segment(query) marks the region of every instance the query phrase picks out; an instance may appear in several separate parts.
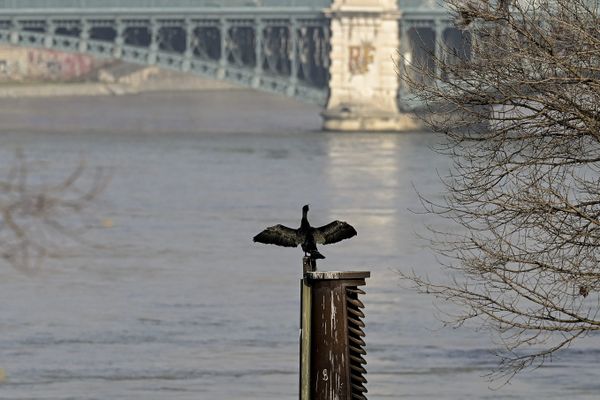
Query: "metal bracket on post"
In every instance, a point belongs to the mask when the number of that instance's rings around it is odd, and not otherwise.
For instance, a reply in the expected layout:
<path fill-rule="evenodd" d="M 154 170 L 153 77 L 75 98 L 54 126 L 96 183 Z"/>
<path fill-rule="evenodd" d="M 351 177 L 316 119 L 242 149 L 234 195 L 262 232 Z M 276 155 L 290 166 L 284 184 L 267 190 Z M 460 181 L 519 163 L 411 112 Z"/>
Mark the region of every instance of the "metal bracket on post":
<path fill-rule="evenodd" d="M 312 292 L 310 284 L 306 277 L 308 272 L 316 271 L 316 260 L 306 256 L 303 259 L 303 279 L 301 279 L 301 293 L 300 344 L 300 400 L 310 400 L 310 372 L 311 332 L 312 296 Z"/>
<path fill-rule="evenodd" d="M 115 45 L 113 49 L 113 58 L 120 59 L 123 55 L 123 46 L 125 42 L 124 35 L 126 26 L 120 18 L 117 18 L 114 25 L 115 33 Z"/>
<path fill-rule="evenodd" d="M 11 22 L 10 40 L 10 44 L 14 45 L 18 44 L 20 40 L 20 36 L 19 32 L 21 28 L 20 27 L 20 21 L 13 19 Z"/>
<path fill-rule="evenodd" d="M 217 78 L 222 79 L 226 77 L 226 74 L 229 56 L 229 47 L 231 39 L 229 36 L 229 32 L 230 28 L 228 19 L 223 16 L 220 20 L 220 52 L 219 67 L 217 71 Z"/>
<path fill-rule="evenodd" d="M 260 86 L 262 77 L 262 71 L 264 60 L 264 53 L 263 49 L 264 45 L 264 26 L 262 18 L 256 18 L 255 23 L 255 29 L 254 33 L 255 41 L 255 56 L 256 64 L 254 70 L 254 75 L 252 81 L 252 86 L 257 89 Z"/>
<path fill-rule="evenodd" d="M 149 31 L 150 33 L 151 39 L 149 47 L 149 51 L 147 61 L 148 65 L 155 65 L 158 60 L 158 53 L 160 49 L 160 40 L 161 42 L 160 31 L 161 27 L 157 19 L 152 18 L 150 21 Z"/>
<path fill-rule="evenodd" d="M 290 82 L 286 91 L 288 96 L 294 96 L 297 89 L 299 60 L 298 59 L 298 22 L 296 18 L 292 18 L 290 22 L 289 33 L 289 42 L 288 55 L 290 62 Z"/>
<path fill-rule="evenodd" d="M 444 38 L 444 32 L 446 27 L 443 21 L 436 19 L 434 24 L 435 30 L 435 51 L 434 55 L 437 60 L 435 63 L 436 72 L 435 70 L 435 77 L 439 78 L 443 76 L 443 72 L 441 68 L 444 64 L 447 50 Z"/>
<path fill-rule="evenodd" d="M 80 29 L 78 50 L 83 53 L 87 51 L 88 49 L 88 43 L 90 38 L 90 34 L 91 26 L 87 19 L 83 19 L 80 23 Z"/>
<path fill-rule="evenodd" d="M 52 48 L 53 46 L 54 38 L 56 27 L 53 20 L 48 19 L 46 22 L 45 32 L 44 43 L 44 47 L 48 48 Z"/>
<path fill-rule="evenodd" d="M 185 45 L 184 58 L 181 67 L 182 71 L 186 72 L 190 70 L 192 62 L 193 54 L 193 50 L 194 34 L 195 26 L 189 18 L 185 18 Z"/>

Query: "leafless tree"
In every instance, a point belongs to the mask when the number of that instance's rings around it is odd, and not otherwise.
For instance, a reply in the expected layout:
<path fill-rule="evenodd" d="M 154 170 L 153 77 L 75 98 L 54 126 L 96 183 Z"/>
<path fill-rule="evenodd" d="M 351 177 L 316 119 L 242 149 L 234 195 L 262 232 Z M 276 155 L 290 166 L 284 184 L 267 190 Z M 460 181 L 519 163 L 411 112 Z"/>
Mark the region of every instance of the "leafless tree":
<path fill-rule="evenodd" d="M 27 160 L 22 152 L 18 152 L 14 162 L 0 181 L 0 257 L 13 266 L 25 272 L 32 272 L 39 268 L 44 258 L 58 256 L 67 242 L 82 243 L 84 231 L 89 228 L 91 221 L 87 212 L 107 183 L 109 177 L 102 169 L 96 168 L 91 175 L 83 162 L 78 165 L 65 177 L 53 182 L 49 179 L 41 177 L 45 165 Z"/>
<path fill-rule="evenodd" d="M 450 174 L 442 178 L 448 193 L 442 202 L 423 201 L 427 210 L 450 219 L 462 227 L 454 232 L 434 232 L 431 236 L 435 247 L 445 258 L 450 278 L 446 283 L 435 282 L 414 273 L 401 273 L 422 291 L 459 304 L 462 313 L 451 319 L 457 323 L 474 320 L 495 332 L 502 341 L 502 360 L 496 373 L 509 378 L 524 368 L 539 366 L 557 351 L 571 345 L 575 340 L 600 330 L 600 0 L 516 0 L 512 1 L 468 0 L 446 0 L 460 26 L 469 32 L 471 52 L 446 47 L 443 53 L 433 56 L 437 69 L 412 64 L 404 73 L 413 93 L 435 111 L 426 118 L 431 127 L 447 139 L 439 150 L 451 155 L 453 163 Z M 425 74 L 430 79 L 414 79 L 415 73 Z"/>

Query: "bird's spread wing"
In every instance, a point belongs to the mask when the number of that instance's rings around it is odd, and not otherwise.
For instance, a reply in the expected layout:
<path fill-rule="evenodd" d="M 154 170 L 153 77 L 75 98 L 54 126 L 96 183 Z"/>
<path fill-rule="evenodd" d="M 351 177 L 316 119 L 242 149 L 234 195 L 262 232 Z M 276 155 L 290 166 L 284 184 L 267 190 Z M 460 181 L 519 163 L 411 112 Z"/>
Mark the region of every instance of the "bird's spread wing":
<path fill-rule="evenodd" d="M 350 238 L 358 234 L 352 226 L 345 222 L 336 220 L 328 224 L 318 228 L 314 228 L 313 235 L 316 242 L 320 244 L 326 244 L 335 243 L 345 239 Z"/>
<path fill-rule="evenodd" d="M 289 247 L 296 247 L 303 242 L 302 241 L 296 230 L 279 224 L 274 226 L 269 227 L 257 235 L 253 238 L 254 242 L 258 242 L 268 244 L 272 244 Z"/>

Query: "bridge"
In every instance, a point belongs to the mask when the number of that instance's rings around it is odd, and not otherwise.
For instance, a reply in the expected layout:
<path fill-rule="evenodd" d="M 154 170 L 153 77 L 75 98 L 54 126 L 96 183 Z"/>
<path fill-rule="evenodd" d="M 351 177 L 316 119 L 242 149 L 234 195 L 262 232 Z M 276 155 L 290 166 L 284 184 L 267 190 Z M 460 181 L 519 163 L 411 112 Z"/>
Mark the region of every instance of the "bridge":
<path fill-rule="evenodd" d="M 431 54 L 442 54 L 443 46 L 464 47 L 464 34 L 453 27 L 447 11 L 439 7 L 436 0 L 0 0 L 0 43 L 90 54 L 99 58 L 120 59 L 131 63 L 155 65 L 168 69 L 188 72 L 265 91 L 278 93 L 323 106 L 324 128 L 338 130 L 394 130 L 413 129 L 415 122 L 406 112 L 419 106 L 411 103 L 406 86 L 399 80 L 395 60 L 417 61 L 429 68 L 435 68 Z"/>

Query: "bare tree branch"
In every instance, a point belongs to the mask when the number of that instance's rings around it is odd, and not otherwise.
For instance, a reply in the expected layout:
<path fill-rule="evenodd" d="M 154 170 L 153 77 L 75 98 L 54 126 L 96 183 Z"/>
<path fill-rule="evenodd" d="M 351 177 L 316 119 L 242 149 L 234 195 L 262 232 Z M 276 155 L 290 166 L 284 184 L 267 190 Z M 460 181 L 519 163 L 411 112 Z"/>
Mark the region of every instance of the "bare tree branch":
<path fill-rule="evenodd" d="M 59 255 L 61 249 L 68 243 L 83 243 L 83 233 L 89 228 L 90 216 L 87 212 L 108 183 L 108 175 L 102 168 L 96 168 L 90 178 L 84 162 L 80 163 L 68 176 L 56 182 L 47 182 L 39 178 L 39 165 L 26 159 L 22 152 L 17 152 L 14 164 L 7 173 L 4 179 L 0 178 L 0 257 L 18 269 L 28 273 L 38 269 L 45 258 Z"/>
<path fill-rule="evenodd" d="M 461 27 L 468 30 L 467 39 L 472 57 L 456 56 L 458 50 L 445 47 L 443 54 L 430 54 L 437 68 L 414 62 L 401 72 L 413 94 L 434 111 L 426 121 L 435 131 L 443 133 L 448 141 L 438 150 L 453 157 L 451 172 L 443 180 L 448 192 L 439 204 L 422 198 L 426 211 L 446 217 L 463 228 L 459 232 L 433 232 L 433 244 L 439 254 L 449 259 L 447 267 L 453 278 L 450 284 L 432 282 L 415 274 L 400 273 L 421 291 L 460 305 L 463 312 L 451 320 L 459 324 L 474 319 L 497 334 L 504 349 L 496 376 L 508 379 L 524 368 L 539 366 L 556 352 L 591 332 L 600 331 L 600 136 L 600 0 L 516 0 L 512 1 L 470 0 L 445 0 Z"/>

